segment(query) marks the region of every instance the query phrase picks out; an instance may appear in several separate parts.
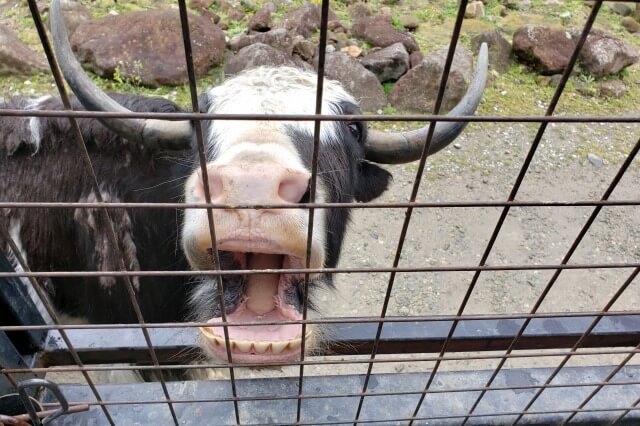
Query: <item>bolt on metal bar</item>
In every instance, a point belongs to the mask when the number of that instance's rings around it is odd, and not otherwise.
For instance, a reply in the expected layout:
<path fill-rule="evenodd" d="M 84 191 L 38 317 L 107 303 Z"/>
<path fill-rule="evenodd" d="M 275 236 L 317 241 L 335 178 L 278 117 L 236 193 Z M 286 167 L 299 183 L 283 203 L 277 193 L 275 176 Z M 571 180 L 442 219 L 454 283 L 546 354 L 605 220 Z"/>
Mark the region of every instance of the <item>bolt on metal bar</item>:
<path fill-rule="evenodd" d="M 458 10 L 450 43 L 442 74 L 437 96 L 434 105 L 433 112 L 434 116 L 439 114 L 443 99 L 461 29 L 468 0 L 461 0 L 458 5 Z M 436 121 L 431 121 L 429 127 L 410 196 L 409 201 L 412 202 L 416 200 L 432 141 L 436 125 Z M 410 207 L 406 209 L 405 216 L 399 237 L 393 262 L 393 267 L 396 268 L 399 264 L 406 236 L 414 208 Z M 369 363 L 363 386 L 363 393 L 366 392 L 376 356 L 378 345 L 384 324 L 381 321 L 378 326 L 371 356 L 371 362 Z M 385 318 L 391 296 L 396 276 L 395 272 L 391 272 L 389 279 L 380 317 Z M 355 417 L 354 425 L 358 423 L 365 397 L 361 397 L 359 401 Z"/>
<path fill-rule="evenodd" d="M 197 115 L 200 113 L 199 109 L 190 34 L 185 0 L 178 0 L 182 33 L 189 81 L 190 94 L 193 113 Z M 208 174 L 206 154 L 203 133 L 201 123 L 198 119 L 193 122 L 198 151 L 198 157 L 205 201 L 207 204 L 211 204 L 211 199 Z M 212 246 L 212 259 L 214 268 L 217 270 L 221 269 L 220 265 L 213 212 L 211 208 L 207 208 L 207 216 L 209 232 Z M 228 327 L 223 324 L 223 331 L 227 358 L 229 365 L 230 383 L 233 396 L 237 396 L 237 392 Z M 226 324 L 227 320 L 227 315 L 224 295 L 225 289 L 221 275 L 215 275 L 216 280 L 222 319 Z M 240 417 L 238 404 L 234 402 L 234 411 L 236 424 L 240 425 Z"/>
<path fill-rule="evenodd" d="M 599 214 L 602 210 L 602 206 L 598 206 L 592 212 L 590 216 L 574 240 L 561 262 L 563 265 L 568 263 Z M 640 140 L 638 140 L 601 198 L 608 199 L 613 192 L 640 150 Z M 533 307 L 530 313 L 535 314 L 556 282 L 563 269 L 556 269 L 554 273 L 541 293 Z M 640 268 L 636 268 L 604 307 L 601 311 L 607 311 L 623 293 L 635 278 L 640 270 Z M 526 318 L 506 352 L 509 353 L 515 346 L 531 321 Z M 587 329 L 573 347 L 579 346 L 603 317 L 599 316 L 593 322 Z M 489 380 L 488 384 L 490 385 L 504 365 L 506 360 L 499 363 Z M 557 370 L 548 378 L 549 383 L 569 359 L 571 359 L 569 354 L 561 363 Z M 469 413 L 473 412 L 485 393 L 481 393 L 472 407 Z M 525 411 L 535 402 L 540 395 L 542 390 L 531 399 Z"/>
<path fill-rule="evenodd" d="M 580 403 L 576 409 L 572 411 L 570 415 L 563 421 L 563 425 L 566 424 L 590 402 L 602 389 L 604 385 L 599 385 Z M 630 352 L 619 364 L 619 365 L 612 370 L 603 381 L 608 382 L 632 359 L 635 354 Z M 640 349 L 640 342 L 636 347 L 636 349 Z"/>
<path fill-rule="evenodd" d="M 325 67 L 328 25 L 329 0 L 322 0 L 321 7 L 320 34 L 318 56 L 318 62 L 315 107 L 315 114 L 318 115 L 322 113 Z M 311 179 L 309 186 L 309 201 L 315 204 L 316 197 L 318 164 L 320 145 L 321 121 L 317 120 L 314 123 Z M 315 208 L 309 208 L 308 214 L 307 241 L 305 259 L 305 267 L 310 269 L 315 212 Z M 308 301 L 310 274 L 304 273 L 303 292 L 302 319 L 306 321 L 308 313 Z M 302 326 L 301 337 L 300 360 L 304 361 L 305 357 L 307 324 L 303 322 Z M 299 370 L 298 393 L 302 395 L 304 374 L 304 365 L 300 363 Z M 296 414 L 296 424 L 300 422 L 302 410 L 302 400 L 298 399 Z"/>
<path fill-rule="evenodd" d="M 553 115 L 574 66 L 577 61 L 579 53 L 596 18 L 603 0 L 598 0 L 593 6 L 579 39 L 546 112 L 545 115 L 549 116 Z M 525 176 L 536 152 L 539 144 L 549 123 L 543 122 L 540 126 L 532 143 L 526 158 L 519 172 L 508 199 L 513 201 L 518 193 Z M 480 261 L 480 265 L 485 265 L 499 234 L 505 222 L 510 210 L 508 205 L 503 210 L 500 216 Z M 458 314 L 462 314 L 477 284 L 480 275 L 480 271 L 476 271 L 459 307 Z M 441 362 L 437 362 L 429 374 L 425 389 L 428 390 L 436 375 Z M 454 321 L 446 341 L 442 348 L 441 355 L 447 351 L 448 345 L 456 329 L 458 322 Z M 421 398 L 418 403 L 414 411 L 414 415 L 417 415 L 423 402 L 424 398 Z"/>

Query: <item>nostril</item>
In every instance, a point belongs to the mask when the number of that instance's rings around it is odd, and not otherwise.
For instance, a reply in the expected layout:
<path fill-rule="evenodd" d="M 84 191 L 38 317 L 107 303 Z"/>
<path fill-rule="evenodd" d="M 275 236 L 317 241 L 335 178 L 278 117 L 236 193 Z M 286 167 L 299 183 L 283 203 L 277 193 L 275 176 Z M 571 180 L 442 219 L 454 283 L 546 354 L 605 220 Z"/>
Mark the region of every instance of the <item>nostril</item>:
<path fill-rule="evenodd" d="M 309 180 L 307 176 L 300 175 L 298 176 L 292 176 L 284 178 L 280 183 L 278 193 L 280 198 L 285 201 L 291 203 L 308 202 Z"/>

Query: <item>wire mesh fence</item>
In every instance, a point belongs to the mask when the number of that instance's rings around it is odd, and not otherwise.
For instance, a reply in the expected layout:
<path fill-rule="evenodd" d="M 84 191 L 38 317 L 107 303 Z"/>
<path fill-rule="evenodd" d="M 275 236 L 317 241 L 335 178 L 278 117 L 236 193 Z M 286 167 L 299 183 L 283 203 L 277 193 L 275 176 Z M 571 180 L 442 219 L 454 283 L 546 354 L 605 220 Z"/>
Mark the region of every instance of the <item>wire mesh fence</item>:
<path fill-rule="evenodd" d="M 588 187 L 582 199 L 521 196 L 539 152 L 549 143 L 550 126 L 591 123 L 622 127 L 640 122 L 638 115 L 557 115 L 557 109 L 584 45 L 604 2 L 594 1 L 568 64 L 542 115 L 440 116 L 446 84 L 461 35 L 467 0 L 459 2 L 433 115 L 406 115 L 322 114 L 329 0 L 322 0 L 315 114 L 210 114 L 199 109 L 186 3 L 178 0 L 192 105 L 189 112 L 166 113 L 74 111 L 35 0 L 27 1 L 65 111 L 0 109 L 2 117 L 57 117 L 69 120 L 79 159 L 97 199 L 77 202 L 0 200 L 0 208 L 72 212 L 93 209 L 107 225 L 107 243 L 114 256 L 116 268 L 107 271 L 31 270 L 11 229 L 0 228 L 0 239 L 7 243 L 7 254 L 21 267 L 0 270 L 0 283 L 6 289 L 17 282 L 29 282 L 51 321 L 0 324 L 0 337 L 4 339 L 0 370 L 7 382 L 0 389 L 12 395 L 28 377 L 79 372 L 85 382 L 82 386 L 60 385 L 70 411 L 89 410 L 57 418 L 60 424 L 80 424 L 91 420 L 101 424 L 151 423 L 274 424 L 451 424 L 586 423 L 635 424 L 640 416 L 640 373 L 636 355 L 640 350 L 640 319 L 637 275 L 640 269 L 637 240 L 630 256 L 592 260 L 580 253 L 592 230 L 611 209 L 619 209 L 637 222 L 640 202 L 637 189 L 639 139 L 630 131 L 620 133 L 629 149 L 610 176 L 601 175 L 602 192 Z M 229 329 L 237 325 L 227 317 L 224 277 L 260 274 L 251 268 L 224 270 L 219 267 L 214 210 L 293 209 L 308 211 L 305 264 L 298 268 L 270 269 L 267 273 L 302 274 L 302 319 L 246 322 L 242 326 L 301 324 L 299 359 L 267 362 L 271 367 L 288 368 L 286 377 L 238 378 L 246 367 L 263 367 L 265 363 L 235 363 Z M 102 198 L 102 186 L 77 120 L 91 118 L 139 118 L 192 121 L 198 167 L 204 187 L 203 203 L 153 202 L 116 202 Z M 222 204 L 212 201 L 204 126 L 211 121 L 309 121 L 314 125 L 308 199 L 296 204 Z M 422 155 L 413 168 L 404 194 L 374 202 L 317 203 L 318 154 L 323 148 L 320 139 L 322 122 L 428 122 Z M 437 122 L 500 123 L 528 123 L 535 128 L 508 188 L 484 199 L 439 199 L 423 192 L 429 181 L 429 154 Z M 142 210 L 150 215 L 162 210 L 206 210 L 214 269 L 206 270 L 162 270 L 130 268 L 112 215 L 123 210 Z M 225 359 L 202 361 L 197 351 L 198 329 L 212 326 L 209 322 L 146 322 L 137 295 L 136 277 L 185 277 L 211 277 L 217 281 Z M 311 262 L 314 223 L 328 209 L 353 209 L 356 215 L 383 212 L 380 227 L 394 214 L 393 244 L 383 263 L 314 268 Z M 133 324 L 71 324 L 59 316 L 43 285 L 48 279 L 117 277 L 136 318 Z M 415 228 L 420 214 L 454 214 L 465 210 L 479 216 L 488 212 L 491 225 L 482 230 L 475 257 L 449 256 L 445 262 L 407 261 L 407 246 L 428 238 L 428 233 Z M 320 273 L 382 283 L 375 312 L 347 318 L 312 315 L 308 299 L 311 276 Z M 571 221 L 571 239 L 548 250 L 557 256 L 540 263 L 507 251 L 503 259 L 495 257 L 514 217 L 526 214 L 527 209 L 546 209 L 551 230 L 565 219 Z M 464 284 L 456 293 L 446 293 L 452 308 L 445 313 L 398 311 L 394 296 L 401 290 L 412 292 L 405 283 L 406 276 L 436 280 L 448 273 Z M 509 304 L 500 312 L 474 300 L 490 274 L 506 288 L 530 272 L 541 282 L 526 304 Z M 92 373 L 101 372 L 151 372 L 157 383 L 97 384 Z M 331 326 L 331 334 L 320 349 L 308 352 L 307 325 Z M 168 381 L 178 371 L 223 371 L 227 378 L 219 380 Z M 31 333 L 39 344 L 35 351 L 13 350 L 21 333 Z M 587 289 L 573 288 L 559 294 L 562 278 L 574 272 Z M 61 399 L 50 392 L 40 399 L 40 411 L 60 408 Z M 15 424 L 28 418 L 1 414 L 0 423 Z M 633 244 L 637 231 L 621 229 Z M 533 234 L 533 239 L 554 241 L 550 236 Z M 606 282 L 606 290 L 588 292 Z M 354 241 L 345 250 L 352 250 L 362 242 Z M 25 352 L 37 355 L 24 362 Z M 503 292 L 523 291 L 520 286 Z M 549 183 L 561 188 L 566 182 Z"/>

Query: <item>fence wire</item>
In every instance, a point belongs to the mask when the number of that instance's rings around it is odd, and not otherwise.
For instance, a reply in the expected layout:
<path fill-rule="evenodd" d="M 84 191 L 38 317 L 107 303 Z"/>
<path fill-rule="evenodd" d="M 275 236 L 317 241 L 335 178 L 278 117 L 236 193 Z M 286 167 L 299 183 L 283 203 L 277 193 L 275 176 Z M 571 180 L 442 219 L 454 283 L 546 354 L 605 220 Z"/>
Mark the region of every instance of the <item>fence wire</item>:
<path fill-rule="evenodd" d="M 8 229 L 0 229 L 0 234 L 8 243 L 23 270 L 0 273 L 0 278 L 24 277 L 29 280 L 53 320 L 53 325 L 0 325 L 0 332 L 42 330 L 58 332 L 73 360 L 72 366 L 45 366 L 34 368 L 0 368 L 12 386 L 17 387 L 15 375 L 25 373 L 81 372 L 95 401 L 70 401 L 71 406 L 84 404 L 99 407 L 110 424 L 115 425 L 113 413 L 117 406 L 165 404 L 175 425 L 179 424 L 175 404 L 229 402 L 233 404 L 235 424 L 241 424 L 241 402 L 258 401 L 297 400 L 295 425 L 402 423 L 455 421 L 461 424 L 488 417 L 516 416 L 507 423 L 516 424 L 533 415 L 564 414 L 563 425 L 582 413 L 620 412 L 611 424 L 620 423 L 629 413 L 637 412 L 640 399 L 622 407 L 591 409 L 586 406 L 605 388 L 640 385 L 639 381 L 615 381 L 616 376 L 640 351 L 640 343 L 626 349 L 595 350 L 584 345 L 602 320 L 640 314 L 640 310 L 612 311 L 613 305 L 623 297 L 640 272 L 640 262 L 569 263 L 603 208 L 617 206 L 639 207 L 640 199 L 612 200 L 611 195 L 637 156 L 640 141 L 636 142 L 599 200 L 559 201 L 538 200 L 522 201 L 516 199 L 549 123 L 640 123 L 640 116 L 558 116 L 554 114 L 582 48 L 603 4 L 602 0 L 594 2 L 567 67 L 543 116 L 439 116 L 468 0 L 460 0 L 433 115 L 356 115 L 330 116 L 321 114 L 328 26 L 329 0 L 322 0 L 315 115 L 219 115 L 199 112 L 187 8 L 184 0 L 178 2 L 191 100 L 191 113 L 115 113 L 72 111 L 70 101 L 35 0 L 28 0 L 29 8 L 65 111 L 0 110 L 0 115 L 18 117 L 66 117 L 70 121 L 75 143 L 80 148 L 82 164 L 91 180 L 97 199 L 96 203 L 27 202 L 0 200 L 0 209 L 98 209 L 108 232 L 110 246 L 118 260 L 118 271 L 30 271 Z M 276 269 L 260 273 L 304 273 L 303 320 L 259 322 L 264 324 L 302 324 L 300 361 L 272 364 L 299 366 L 297 395 L 239 396 L 228 329 L 235 325 L 226 319 L 224 276 L 257 273 L 249 270 L 222 271 L 217 254 L 213 209 L 299 208 L 308 210 L 306 265 L 299 269 Z M 192 120 L 206 199 L 204 204 L 164 203 L 110 203 L 101 199 L 98 180 L 77 122 L 77 118 L 150 118 L 170 120 Z M 314 127 L 310 195 L 308 203 L 280 205 L 224 205 L 212 203 L 208 187 L 208 173 L 202 124 L 203 120 L 262 120 L 313 121 Z M 390 203 L 318 203 L 315 199 L 321 122 L 330 121 L 412 121 L 430 124 L 407 202 Z M 539 126 L 506 201 L 457 201 L 433 202 L 417 201 L 435 128 L 438 121 L 501 122 L 535 123 Z M 193 365 L 160 361 L 148 329 L 195 328 L 211 324 L 191 322 L 150 324 L 145 322 L 131 279 L 145 276 L 202 276 L 214 278 L 218 285 L 227 360 Z M 215 268 L 205 271 L 128 270 L 110 216 L 113 209 L 206 209 Z M 375 209 L 403 209 L 404 218 L 391 267 L 335 268 L 310 268 L 311 246 L 315 211 L 330 208 Z M 501 213 L 477 265 L 399 266 L 414 210 L 500 207 Z M 513 207 L 593 208 L 591 213 L 560 262 L 549 264 L 526 264 L 488 265 L 487 261 Z M 47 277 L 123 277 L 137 320 L 136 324 L 62 324 L 38 280 Z M 368 389 L 375 365 L 408 361 L 404 356 L 378 356 L 384 324 L 427 321 L 452 323 L 437 356 L 412 357 L 410 361 L 435 363 L 424 371 L 424 389 L 387 392 Z M 309 275 L 319 273 L 368 274 L 376 272 L 389 274 L 380 316 L 308 319 Z M 444 272 L 472 272 L 473 276 L 454 315 L 395 317 L 387 315 L 397 273 L 421 273 Z M 464 314 L 481 275 L 492 271 L 553 271 L 551 277 L 529 312 L 522 314 Z M 589 270 L 622 269 L 631 271 L 601 309 L 584 312 L 545 313 L 539 311 L 561 273 L 568 270 Z M 85 365 L 68 335 L 69 330 L 121 330 L 138 329 L 143 334 L 150 365 Z M 323 360 L 305 356 L 307 324 L 369 323 L 376 327 L 368 357 Z M 497 354 L 474 353 L 456 356 L 450 347 L 461 321 L 476 320 L 523 320 L 504 351 Z M 97 371 L 151 371 L 157 374 L 163 396 L 162 400 L 105 400 L 88 373 Z M 172 397 L 162 372 L 203 368 L 226 369 L 229 373 L 230 397 L 183 399 Z M 588 318 L 592 321 L 567 350 L 522 350 L 518 345 L 533 320 L 559 317 Z M 361 391 L 312 394 L 304 393 L 305 366 L 366 365 Z M 473 360 L 498 360 L 485 385 L 454 388 L 433 387 L 442 362 L 467 362 Z M 493 384 L 508 360 L 562 357 L 562 359 L 541 384 L 504 386 Z M 598 355 L 623 357 L 604 379 L 572 383 L 553 383 L 571 359 Z M 412 394 L 418 397 L 412 416 L 378 420 L 360 418 L 366 398 Z M 303 400 L 341 398 L 358 398 L 354 418 L 308 423 L 304 419 Z M 435 394 L 454 394 L 477 391 L 477 396 L 465 414 L 426 417 L 419 415 L 426 397 Z M 492 392 L 533 390 L 533 395 L 521 410 L 490 413 L 476 413 L 486 395 Z M 535 404 L 546 389 L 594 388 L 573 409 L 535 410 Z"/>

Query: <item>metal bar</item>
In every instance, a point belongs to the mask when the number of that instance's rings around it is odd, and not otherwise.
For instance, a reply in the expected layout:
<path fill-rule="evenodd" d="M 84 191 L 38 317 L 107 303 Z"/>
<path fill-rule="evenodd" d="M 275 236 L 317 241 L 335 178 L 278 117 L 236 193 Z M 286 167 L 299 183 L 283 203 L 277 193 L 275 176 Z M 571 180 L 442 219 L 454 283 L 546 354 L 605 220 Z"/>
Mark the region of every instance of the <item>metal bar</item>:
<path fill-rule="evenodd" d="M 236 275 L 245 275 L 259 273 L 265 274 L 294 273 L 328 273 L 332 274 L 343 273 L 369 273 L 392 272 L 412 273 L 427 272 L 462 272 L 485 271 L 522 271 L 559 269 L 564 270 L 607 269 L 627 269 L 640 267 L 640 263 L 632 263 L 586 264 L 542 264 L 532 265 L 518 264 L 510 265 L 452 266 L 397 267 L 393 268 L 375 267 L 363 268 L 311 268 L 273 269 L 257 272 L 253 270 L 211 270 L 189 271 L 78 271 L 58 271 L 34 272 L 30 271 L 10 272 L 0 272 L 0 278 L 11 277 L 48 278 L 79 277 L 142 277 L 165 276 L 182 276 L 193 277 L 215 275 L 223 276 Z"/>
<path fill-rule="evenodd" d="M 563 425 L 567 423 L 582 409 L 590 402 L 593 398 L 597 394 L 602 390 L 603 386 L 599 385 L 589 394 L 567 418 L 563 421 Z M 607 376 L 604 381 L 605 382 L 609 381 L 633 358 L 634 354 L 630 353 L 621 361 L 619 365 L 612 370 Z M 640 349 L 640 343 L 635 347 Z"/>
<path fill-rule="evenodd" d="M 81 329 L 66 331 L 82 358 L 89 362 L 145 362 L 144 343 L 136 329 Z M 379 337 L 379 352 L 384 354 L 438 352 L 447 337 L 452 321 L 423 321 L 419 322 L 386 322 Z M 503 319 L 499 320 L 459 320 L 459 329 L 452 339 L 451 351 L 462 352 L 503 350 L 508 347 L 525 319 Z M 532 320 L 525 334 L 516 346 L 518 350 L 572 347 L 595 317 L 547 317 Z M 605 317 L 584 343 L 589 347 L 634 347 L 640 337 L 640 315 Z M 374 344 L 378 323 L 336 324 L 330 331 L 334 339 L 326 345 L 325 354 L 369 354 Z M 197 347 L 198 330 L 192 327 L 172 329 L 161 328 L 148 330 L 163 362 L 175 363 L 185 359 L 180 354 L 186 348 Z M 50 337 L 42 357 L 45 365 L 66 364 L 70 361 L 67 351 L 57 337 L 58 331 L 50 331 Z"/>
<path fill-rule="evenodd" d="M 198 102 L 196 83 L 191 44 L 190 31 L 188 23 L 188 18 L 185 1 L 179 0 L 179 5 L 181 25 L 189 81 L 190 95 L 192 106 L 192 110 L 195 114 L 200 112 Z M 201 121 L 197 120 L 193 122 L 198 151 L 198 157 L 202 181 L 205 200 L 206 204 L 211 204 L 211 197 L 209 183 L 207 164 Z M 211 256 L 215 270 L 221 270 L 218 250 L 215 226 L 212 209 L 208 208 L 207 213 L 208 228 L 212 246 L 212 251 Z M 231 390 L 234 396 L 236 396 L 235 372 L 232 366 L 233 362 L 232 357 L 230 340 L 227 326 L 223 324 L 223 331 L 225 342 L 227 360 L 230 366 L 229 370 Z M 224 284 L 221 275 L 215 275 L 219 296 L 218 300 L 221 310 L 221 317 L 224 322 L 227 323 L 225 300 L 224 294 L 225 290 Z M 236 424 L 240 423 L 240 417 L 238 404 L 234 402 L 234 408 Z"/>
<path fill-rule="evenodd" d="M 592 225 L 603 207 L 599 206 L 592 211 L 590 216 L 583 226 L 560 263 L 564 265 L 568 263 Z M 613 192 L 640 150 L 640 141 L 639 139 L 614 177 L 612 181 L 601 198 L 608 199 Z M 541 293 L 531 310 L 531 314 L 535 314 L 550 291 L 563 269 L 556 269 L 554 273 Z M 605 312 L 613 305 L 633 281 L 640 271 L 640 268 L 636 268 L 603 308 L 602 311 Z M 599 322 L 602 317 L 598 316 L 594 320 L 573 347 L 577 348 Z M 522 325 L 517 335 L 514 337 L 514 346 L 529 324 L 528 318 Z M 499 362 L 492 376 L 489 380 L 488 384 L 489 386 L 501 369 L 506 361 L 504 360 Z M 556 371 L 547 379 L 547 383 L 551 381 L 557 373 L 566 363 L 570 358 L 570 354 L 561 362 Z M 541 389 L 531 400 L 524 411 L 525 411 L 535 402 L 542 392 Z M 473 412 L 485 393 L 481 393 L 469 412 Z M 511 344 L 505 353 L 510 353 L 512 346 Z M 518 417 L 516 424 L 520 419 Z"/>
<path fill-rule="evenodd" d="M 546 116 L 552 116 L 573 68 L 578 58 L 581 49 L 594 22 L 603 0 L 599 0 L 593 5 L 589 16 L 574 50 L 551 101 L 545 113 Z M 526 158 L 521 168 L 508 198 L 510 200 L 515 199 L 541 140 L 547 127 L 548 122 L 542 122 L 532 143 Z M 499 234 L 509 213 L 510 209 L 508 206 L 503 209 L 480 261 L 480 265 L 485 265 Z M 457 313 L 462 314 L 479 279 L 480 271 L 476 271 L 463 298 L 462 302 Z M 429 375 L 425 388 L 426 391 L 431 386 L 439 368 L 441 362 L 437 362 Z M 454 321 L 448 337 L 450 339 L 455 332 L 458 323 Z M 421 398 L 416 407 L 414 415 L 418 413 L 423 402 L 424 398 Z M 448 345 L 446 341 L 440 353 L 441 356 L 447 351 Z"/>
<path fill-rule="evenodd" d="M 130 209 L 142 208 L 147 209 L 241 209 L 309 209 L 313 208 L 350 209 L 371 209 L 428 208 L 465 208 L 508 207 L 580 207 L 603 206 L 640 206 L 640 200 L 591 200 L 569 201 L 519 200 L 505 201 L 480 201 L 406 202 L 376 203 L 361 203 L 357 202 L 343 203 L 265 204 L 246 204 L 232 205 L 212 203 L 208 204 L 180 203 L 137 203 L 105 202 L 104 204 L 88 202 L 22 202 L 0 201 L 0 208 L 24 209 L 37 208 L 62 208 L 66 209 L 89 208 Z"/>
<path fill-rule="evenodd" d="M 369 391 L 365 394 L 358 392 L 307 394 L 289 395 L 260 395 L 232 398 L 234 397 L 174 399 L 170 402 L 175 404 L 198 403 L 219 403 L 236 401 L 240 402 L 259 401 L 278 401 L 298 399 L 305 400 L 340 398 L 350 398 L 362 396 L 376 397 L 387 396 L 421 395 L 422 391 L 411 391 L 373 392 Z M 426 393 L 433 394 L 441 394 L 475 392 L 483 390 L 494 391 L 519 391 L 539 388 L 543 385 L 514 385 L 516 386 L 480 387 L 436 389 L 431 389 Z M 69 406 L 92 406 L 105 405 L 109 406 L 120 405 L 147 405 L 162 404 L 166 401 L 152 400 L 110 400 L 101 402 L 69 402 Z M 551 385 L 550 388 L 583 388 L 597 386 L 621 386 L 640 385 L 640 381 L 625 381 L 623 382 L 586 382 Z M 58 407 L 56 403 L 44 403 L 43 407 Z"/>
<path fill-rule="evenodd" d="M 324 84 L 325 66 L 328 25 L 329 0 L 322 0 L 321 7 L 320 37 L 319 41 L 317 78 L 315 104 L 315 111 L 316 115 L 320 114 L 322 110 Z M 318 164 L 320 145 L 321 121 L 314 121 L 313 140 L 313 146 L 311 166 L 311 177 L 309 187 L 309 201 L 315 203 L 316 197 Z M 308 213 L 307 240 L 305 258 L 305 267 L 310 268 L 313 237 L 313 231 L 315 215 L 315 208 L 309 208 Z M 308 308 L 308 300 L 310 275 L 307 271 L 304 275 L 303 290 L 302 315 L 303 320 L 307 320 Z M 304 361 L 305 357 L 306 343 L 306 323 L 302 323 L 301 337 L 300 360 Z M 300 364 L 299 369 L 298 393 L 302 394 L 304 374 L 304 364 Z M 296 423 L 300 423 L 301 413 L 301 400 L 299 398 L 296 413 Z"/>
<path fill-rule="evenodd" d="M 228 369 L 228 364 L 205 363 L 199 364 L 164 364 L 158 367 L 151 365 L 126 365 L 98 366 L 92 365 L 85 367 L 49 367 L 1 369 L 0 374 L 38 373 L 59 372 L 92 371 L 152 371 L 160 369 L 165 370 L 219 369 Z M 404 357 L 388 357 L 376 360 L 377 364 L 405 362 L 409 361 L 414 362 L 455 361 L 486 360 L 501 359 L 504 355 L 499 355 L 444 356 L 414 357 L 410 358 Z M 363 364 L 368 360 L 356 359 L 337 359 L 335 360 L 307 360 L 297 362 L 293 365 L 303 364 L 308 365 L 340 365 Z M 526 353 L 522 354 L 514 353 L 509 354 L 507 358 L 514 359 L 539 358 L 565 356 L 571 351 L 550 351 L 544 352 Z M 605 350 L 592 350 L 575 353 L 575 356 L 624 355 L 640 353 L 640 350 L 632 349 L 615 350 L 607 349 Z M 292 362 L 275 362 L 270 364 L 258 363 L 252 363 L 242 364 L 243 367 L 251 368 L 276 367 L 292 365 Z M 169 362 L 181 361 L 171 358 Z"/>
<path fill-rule="evenodd" d="M 224 120 L 243 121 L 352 121 L 367 122 L 371 121 L 380 122 L 459 122 L 524 123 L 594 123 L 635 124 L 640 123 L 640 116 L 627 115 L 623 116 L 598 116 L 590 115 L 572 116 L 568 115 L 556 116 L 541 116 L 535 115 L 513 116 L 493 116 L 489 115 L 481 116 L 476 115 L 470 116 L 422 114 L 418 115 L 412 114 L 385 115 L 375 114 L 339 114 L 333 115 L 321 114 L 229 114 L 182 112 L 114 112 L 78 110 L 80 111 L 38 110 L 0 109 L 0 116 L 19 117 L 47 117 L 70 118 L 122 118 L 157 119 L 171 121 L 189 120 L 198 121 Z"/>
<path fill-rule="evenodd" d="M 615 425 L 622 421 L 624 417 L 628 415 L 631 411 L 632 410 L 626 410 L 622 413 L 616 418 L 609 423 L 609 425 Z M 630 406 L 632 407 L 636 409 L 637 409 L 640 404 L 640 397 Z"/>
<path fill-rule="evenodd" d="M 305 407 L 302 424 L 336 424 L 347 419 L 353 424 L 354 404 L 358 397 L 364 375 L 335 376 L 306 376 Z M 290 419 L 297 407 L 298 392 L 297 385 L 298 377 L 254 379 L 238 379 L 239 392 L 243 394 L 243 424 L 291 424 Z M 181 419 L 210 424 L 229 424 L 233 419 L 230 409 L 232 398 L 225 381 L 192 381 L 169 383 L 172 394 L 179 396 L 173 402 L 182 404 L 180 411 Z M 367 395 L 374 401 L 385 401 L 365 405 L 360 423 L 379 422 L 386 424 L 409 414 L 412 407 L 406 403 L 416 399 L 416 393 L 422 392 L 424 373 L 375 374 L 375 388 Z M 439 419 L 464 417 L 460 410 L 472 402 L 474 394 L 460 387 L 460 383 L 479 383 L 492 371 L 442 372 L 440 384 L 429 391 L 435 397 L 415 419 Z M 521 412 L 513 408 L 513 402 L 527 396 L 531 389 L 536 389 L 538 379 L 549 374 L 551 369 L 534 369 L 505 370 L 504 389 L 491 392 L 489 399 L 492 410 L 474 414 L 475 417 L 497 420 L 494 416 L 514 416 Z M 125 385 L 102 385 L 101 390 L 109 397 L 106 405 L 120 405 L 118 414 L 133 423 L 146 418 L 162 400 L 154 396 L 152 385 L 147 382 Z M 563 371 L 562 381 L 555 388 L 558 393 L 567 392 L 585 393 L 607 373 L 611 366 L 571 368 Z M 621 398 L 637 386 L 640 375 L 640 366 L 629 366 L 624 377 L 615 384 L 606 384 L 609 399 Z M 68 385 L 63 388 L 70 401 L 81 404 L 88 394 L 83 387 Z M 630 406 L 623 400 L 603 410 L 587 409 L 583 411 L 601 415 L 611 413 L 609 419 Z M 566 407 L 550 402 L 535 413 L 567 412 Z M 77 417 L 77 421 L 90 423 L 90 411 Z M 554 423 L 547 417 L 538 421 L 545 424 Z M 397 411 L 389 412 L 389 406 L 398 407 Z M 53 407 L 46 399 L 44 407 Z M 162 423 L 162 419 L 156 416 L 156 423 Z M 507 417 L 499 422 L 508 422 Z"/>
<path fill-rule="evenodd" d="M 433 113 L 437 116 L 439 114 L 443 99 L 461 28 L 464 16 L 464 12 L 467 6 L 467 0 L 461 0 L 458 5 L 458 10 L 449 48 L 445 62 L 437 96 L 434 105 Z M 429 127 L 410 196 L 409 201 L 412 202 L 416 200 L 426 163 L 436 125 L 436 121 L 431 121 Z M 393 267 L 396 268 L 399 264 L 406 236 L 413 212 L 413 208 L 410 207 L 406 209 L 405 216 L 398 241 L 393 262 Z M 363 386 L 363 393 L 365 393 L 368 387 L 371 374 L 378 349 L 378 341 L 382 331 L 383 323 L 379 322 L 375 340 L 371 353 L 371 361 L 368 366 L 367 372 Z M 381 312 L 380 318 L 385 318 L 395 279 L 396 273 L 391 271 Z M 364 401 L 364 397 L 360 397 L 355 417 L 354 426 L 358 422 Z"/>
<path fill-rule="evenodd" d="M 562 322 L 564 318 L 587 317 L 601 316 L 606 317 L 635 316 L 640 315 L 640 310 L 633 311 L 613 311 L 555 312 L 503 314 L 452 315 L 417 316 L 403 317 L 388 316 L 381 320 L 379 317 L 335 317 L 301 320 L 290 320 L 255 322 L 242 323 L 243 326 L 260 325 L 309 324 L 356 324 L 385 322 L 410 323 L 430 322 L 459 320 L 491 320 L 532 318 L 539 319 L 550 319 Z M 210 326 L 208 322 L 168 322 L 170 323 L 123 324 L 69 324 L 59 325 L 53 324 L 39 325 L 18 325 L 0 326 L 0 331 L 49 330 L 87 329 L 92 330 L 115 329 L 127 329 L 150 328 L 154 329 L 171 328 L 196 328 Z M 228 326 L 238 326 L 238 323 L 227 323 Z"/>

